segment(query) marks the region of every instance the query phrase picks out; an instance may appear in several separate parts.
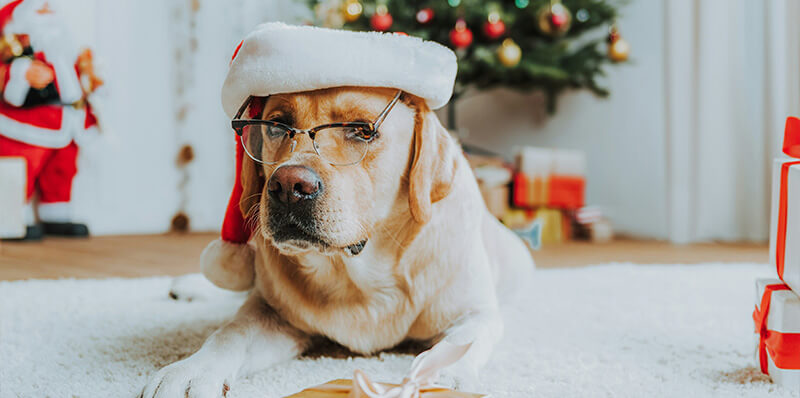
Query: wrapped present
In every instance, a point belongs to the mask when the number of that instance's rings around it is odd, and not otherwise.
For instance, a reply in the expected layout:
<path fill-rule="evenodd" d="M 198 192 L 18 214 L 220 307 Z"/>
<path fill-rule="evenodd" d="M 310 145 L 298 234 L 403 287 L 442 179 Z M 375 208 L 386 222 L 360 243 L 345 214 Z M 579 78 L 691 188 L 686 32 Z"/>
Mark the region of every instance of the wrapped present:
<path fill-rule="evenodd" d="M 24 158 L 18 157 L 0 157 L 0 238 L 20 238 L 24 236 L 26 232 L 25 208 L 26 194 L 26 162 Z"/>
<path fill-rule="evenodd" d="M 513 178 L 512 204 L 516 207 L 523 208 L 532 208 L 547 205 L 549 177 L 536 176 L 532 177 L 522 172 L 515 172 Z"/>
<path fill-rule="evenodd" d="M 560 243 L 569 238 L 569 222 L 565 222 L 564 214 L 559 209 L 541 208 L 536 213 L 536 220 L 542 224 L 540 236 L 542 244 Z"/>
<path fill-rule="evenodd" d="M 440 370 L 454 363 L 467 352 L 471 344 L 461 345 L 452 344 L 446 341 L 442 341 L 429 350 L 422 353 L 413 361 L 410 371 L 401 384 L 378 383 L 373 381 L 363 372 L 359 370 L 355 371 L 353 380 L 339 379 L 301 391 L 285 398 L 468 398 L 489 397 L 487 395 L 454 391 L 435 384 Z"/>
<path fill-rule="evenodd" d="M 501 218 L 501 222 L 509 228 L 512 229 L 526 229 L 536 218 L 536 211 L 529 209 L 509 208 Z"/>
<path fill-rule="evenodd" d="M 614 233 L 612 224 L 604 215 L 600 208 L 593 206 L 586 206 L 575 211 L 575 222 L 576 230 L 575 234 L 578 239 L 586 239 L 596 243 L 604 243 L 613 240 Z"/>
<path fill-rule="evenodd" d="M 477 167 L 473 170 L 481 193 L 489 212 L 500 219 L 507 211 L 509 207 L 509 190 L 508 186 L 511 180 L 511 173 L 507 168 L 499 166 L 484 165 Z"/>
<path fill-rule="evenodd" d="M 517 171 L 514 176 L 513 183 L 512 204 L 517 207 L 530 208 L 545 206 L 566 209 L 576 209 L 583 206 L 585 193 L 585 156 L 581 151 L 547 149 L 541 148 L 525 147 L 520 150 L 517 157 Z"/>
<path fill-rule="evenodd" d="M 770 236 L 770 261 L 776 268 L 779 278 L 797 292 L 800 292 L 800 205 L 800 161 L 800 119 L 789 117 L 786 123 L 783 152 L 792 158 L 779 158 L 774 160 L 772 187 L 771 221 Z"/>
<path fill-rule="evenodd" d="M 512 202 L 514 206 L 524 208 L 529 208 L 547 205 L 548 190 L 548 181 L 552 172 L 554 154 L 553 150 L 545 148 L 527 147 L 519 148 L 516 158 L 516 163 L 517 171 L 514 175 L 513 184 Z"/>
<path fill-rule="evenodd" d="M 536 210 L 528 209 L 509 209 L 501 219 L 505 225 L 516 232 L 520 235 L 533 233 L 534 225 L 536 223 L 540 224 L 536 229 L 537 240 L 542 244 L 560 243 L 572 238 L 572 221 L 569 213 L 558 209 L 542 207 Z"/>
<path fill-rule="evenodd" d="M 566 209 L 577 209 L 584 206 L 585 188 L 585 156 L 583 152 L 571 150 L 557 150 L 554 156 L 552 168 L 548 186 L 547 201 L 547 206 Z"/>
<path fill-rule="evenodd" d="M 756 305 L 753 316 L 758 342 L 757 359 L 763 373 L 770 375 L 774 382 L 796 391 L 800 390 L 800 298 L 787 285 L 776 279 L 758 279 L 756 283 Z"/>

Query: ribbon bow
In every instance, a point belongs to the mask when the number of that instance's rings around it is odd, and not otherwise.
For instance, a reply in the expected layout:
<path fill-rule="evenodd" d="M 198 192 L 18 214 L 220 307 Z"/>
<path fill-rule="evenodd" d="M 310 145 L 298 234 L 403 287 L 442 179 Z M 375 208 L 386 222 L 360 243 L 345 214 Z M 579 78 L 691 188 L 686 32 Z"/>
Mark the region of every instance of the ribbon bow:
<path fill-rule="evenodd" d="M 790 290 L 785 284 L 772 284 L 766 286 L 761 301 L 760 306 L 756 307 L 753 313 L 753 318 L 755 326 L 755 331 L 759 336 L 758 354 L 761 370 L 764 374 L 768 374 L 768 363 L 767 358 L 768 340 L 774 340 L 777 335 L 770 332 L 767 328 L 767 318 L 770 307 L 772 294 L 774 291 L 785 290 Z"/>
<path fill-rule="evenodd" d="M 793 117 L 788 117 L 786 122 L 783 145 L 782 149 L 785 154 L 794 158 L 800 158 L 800 119 Z"/>
<path fill-rule="evenodd" d="M 800 369 L 800 355 L 796 354 L 800 351 L 800 334 L 775 331 L 767 329 L 767 320 L 769 313 L 772 295 L 774 291 L 790 290 L 788 286 L 784 284 L 772 284 L 766 286 L 761 301 L 761 306 L 756 308 L 753 314 L 756 331 L 759 335 L 759 340 L 758 355 L 761 369 L 763 373 L 768 374 L 768 357 L 771 358 L 776 367 L 782 369 Z"/>
<path fill-rule="evenodd" d="M 419 398 L 422 393 L 428 390 L 441 389 L 442 387 L 435 385 L 440 370 L 456 362 L 465 355 L 472 344 L 458 345 L 445 341 L 441 341 L 433 347 L 417 356 L 412 363 L 408 376 L 397 386 L 389 386 L 371 381 L 367 375 L 361 370 L 356 370 L 354 374 L 353 387 L 349 394 L 349 398 Z"/>

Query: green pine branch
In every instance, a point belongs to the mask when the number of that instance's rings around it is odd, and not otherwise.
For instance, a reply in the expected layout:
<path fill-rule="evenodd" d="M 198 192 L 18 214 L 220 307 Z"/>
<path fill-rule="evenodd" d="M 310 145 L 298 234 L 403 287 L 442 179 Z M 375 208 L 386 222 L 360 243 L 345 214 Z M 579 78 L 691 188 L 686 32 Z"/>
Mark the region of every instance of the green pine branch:
<path fill-rule="evenodd" d="M 361 31 L 371 30 L 370 19 L 378 5 L 386 5 L 393 18 L 391 30 L 435 41 L 452 48 L 449 35 L 458 19 L 464 19 L 473 34 L 473 42 L 468 48 L 457 51 L 459 68 L 454 99 L 470 89 L 482 90 L 498 87 L 504 87 L 520 90 L 541 90 L 548 96 L 548 110 L 555 111 L 556 97 L 566 89 L 587 89 L 599 96 L 608 96 L 609 90 L 598 82 L 608 65 L 613 64 L 607 55 L 605 36 L 617 17 L 619 8 L 624 0 L 562 0 L 562 4 L 572 12 L 572 22 L 569 31 L 561 37 L 553 37 L 541 32 L 537 24 L 537 12 L 550 4 L 550 0 L 530 0 L 526 7 L 520 8 L 516 5 L 527 0 L 459 0 L 360 0 L 364 12 L 356 21 L 344 24 L 342 28 Z M 497 49 L 505 37 L 513 39 L 522 50 L 521 62 L 514 67 L 504 66 L 497 57 Z M 489 39 L 482 31 L 489 12 L 498 12 L 506 27 L 506 34 L 500 39 Z M 416 14 L 422 8 L 431 8 L 434 13 L 433 21 L 424 25 L 417 22 Z M 320 4 L 320 0 L 304 0 L 312 9 Z M 317 24 L 321 24 L 322 18 L 318 18 Z M 327 2 L 344 0 L 321 0 Z"/>

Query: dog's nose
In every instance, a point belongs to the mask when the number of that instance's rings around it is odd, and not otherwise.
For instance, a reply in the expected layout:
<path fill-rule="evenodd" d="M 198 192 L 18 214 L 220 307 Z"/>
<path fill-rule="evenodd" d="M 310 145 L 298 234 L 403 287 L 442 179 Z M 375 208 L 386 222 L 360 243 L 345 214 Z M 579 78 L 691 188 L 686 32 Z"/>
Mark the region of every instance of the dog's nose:
<path fill-rule="evenodd" d="M 267 188 L 271 199 L 286 204 L 294 204 L 298 202 L 313 199 L 319 195 L 323 188 L 321 178 L 311 169 L 304 166 L 281 166 L 272 175 L 268 181 Z"/>

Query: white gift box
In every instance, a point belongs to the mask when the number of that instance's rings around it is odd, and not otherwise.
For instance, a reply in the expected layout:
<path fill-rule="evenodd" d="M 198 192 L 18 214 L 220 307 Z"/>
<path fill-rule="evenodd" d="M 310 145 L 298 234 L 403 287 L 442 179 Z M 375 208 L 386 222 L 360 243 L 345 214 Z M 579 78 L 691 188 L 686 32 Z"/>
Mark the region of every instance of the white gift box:
<path fill-rule="evenodd" d="M 773 170 L 770 238 L 770 261 L 777 271 L 779 278 L 797 292 L 800 292 L 800 159 L 786 158 L 778 158 L 774 161 Z"/>
<path fill-rule="evenodd" d="M 26 183 L 26 163 L 24 158 L 16 157 L 0 157 L 0 238 L 19 238 L 25 236 L 25 219 L 24 215 L 25 209 Z"/>
<path fill-rule="evenodd" d="M 764 373 L 769 374 L 775 383 L 791 389 L 800 392 L 800 298 L 782 282 L 777 279 L 757 279 L 756 284 L 756 307 L 753 315 L 758 346 L 756 354 L 756 360 Z"/>

